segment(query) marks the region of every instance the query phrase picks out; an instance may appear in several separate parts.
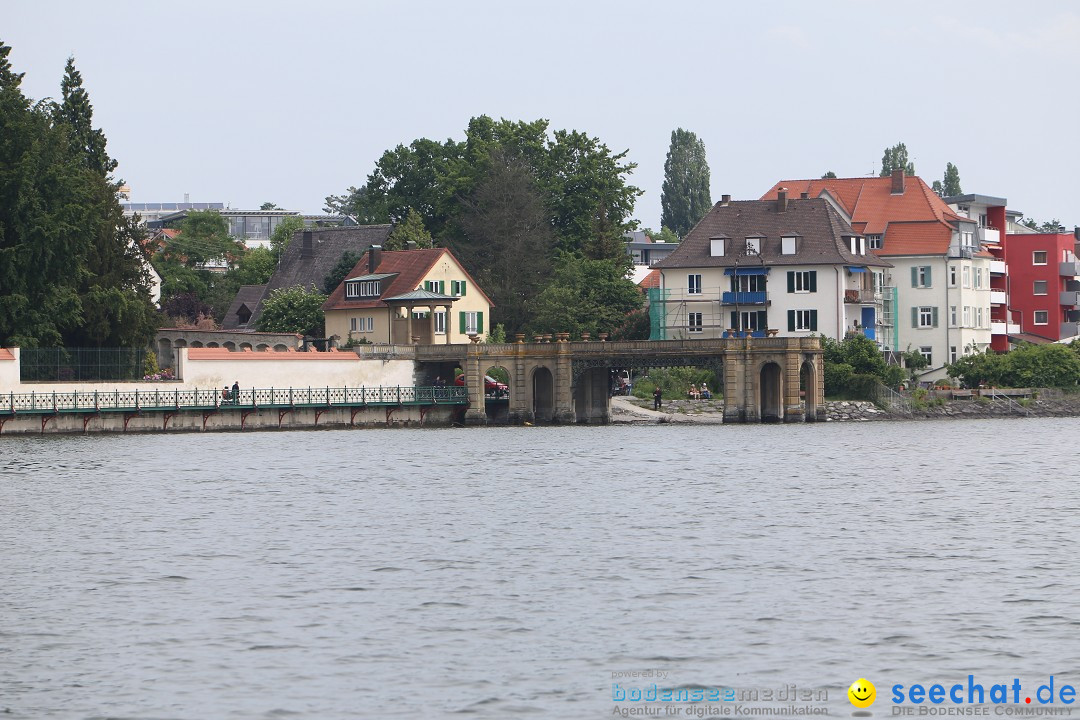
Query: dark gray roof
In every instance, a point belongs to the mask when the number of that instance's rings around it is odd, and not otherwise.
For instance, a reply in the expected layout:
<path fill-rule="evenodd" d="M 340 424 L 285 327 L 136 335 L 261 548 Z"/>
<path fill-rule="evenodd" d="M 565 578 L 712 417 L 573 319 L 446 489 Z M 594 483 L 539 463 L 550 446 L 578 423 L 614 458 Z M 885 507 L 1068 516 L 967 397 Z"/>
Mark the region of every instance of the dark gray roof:
<path fill-rule="evenodd" d="M 694 227 L 671 254 L 654 264 L 654 268 L 730 267 L 736 264 L 745 265 L 748 259 L 742 241 L 746 238 L 762 238 L 760 253 L 765 265 L 809 265 L 832 264 L 887 267 L 892 265 L 870 253 L 863 255 L 853 254 L 844 238 L 859 236 L 831 205 L 823 198 L 788 199 L 785 211 L 779 213 L 777 200 L 734 201 L 727 204 L 717 203 L 701 221 Z M 781 237 L 800 236 L 796 254 L 781 254 Z M 710 238 L 729 237 L 725 256 L 712 256 Z M 752 261 L 759 262 L 755 255 Z"/>
<path fill-rule="evenodd" d="M 235 329 L 254 329 L 254 324 L 250 322 L 241 325 L 238 315 L 241 308 L 246 306 L 252 314 L 261 302 L 266 285 L 245 285 L 240 287 L 234 299 L 227 312 L 221 327 L 226 330 Z"/>
<path fill-rule="evenodd" d="M 433 292 L 426 290 L 418 289 L 397 296 L 380 298 L 385 302 L 403 302 L 433 300 L 441 300 L 455 301 L 458 297 Z"/>
<path fill-rule="evenodd" d="M 357 226 L 317 228 L 309 228 L 295 233 L 271 278 L 265 286 L 245 286 L 250 287 L 262 287 L 263 291 L 255 307 L 247 305 L 254 312 L 247 326 L 254 328 L 262 309 L 263 302 L 274 290 L 299 285 L 306 287 L 313 285 L 321 292 L 324 279 L 345 252 L 350 251 L 360 255 L 372 245 L 384 245 L 392 228 L 390 224 Z M 234 329 L 239 327 L 235 310 L 240 308 L 235 299 L 222 324 L 224 329 Z M 311 232 L 311 257 L 302 257 L 304 232 Z"/>

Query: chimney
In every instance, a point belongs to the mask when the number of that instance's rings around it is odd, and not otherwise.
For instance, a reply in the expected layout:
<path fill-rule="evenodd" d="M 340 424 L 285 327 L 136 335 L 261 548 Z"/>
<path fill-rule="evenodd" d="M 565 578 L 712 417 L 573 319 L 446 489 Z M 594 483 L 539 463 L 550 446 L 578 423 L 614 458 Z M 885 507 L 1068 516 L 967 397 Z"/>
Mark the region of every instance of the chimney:
<path fill-rule="evenodd" d="M 891 194 L 904 194 L 905 188 L 905 180 L 904 169 L 900 168 L 901 169 L 893 169 L 891 177 Z"/>
<path fill-rule="evenodd" d="M 809 199 L 809 193 L 807 192 L 801 192 L 800 195 L 800 199 L 804 200 Z"/>
<path fill-rule="evenodd" d="M 731 194 L 723 194 L 721 201 L 721 206 L 729 206 L 731 199 Z"/>
<path fill-rule="evenodd" d="M 777 192 L 777 205 L 776 207 L 778 213 L 786 212 L 787 206 L 787 188 L 780 188 Z"/>
<path fill-rule="evenodd" d="M 412 240 L 408 240 L 406 243 L 406 250 L 415 250 L 418 246 L 416 241 Z"/>
<path fill-rule="evenodd" d="M 313 258 L 314 254 L 313 252 L 312 231 L 303 231 L 302 236 L 302 242 L 300 256 L 301 259 L 308 259 Z"/>
<path fill-rule="evenodd" d="M 369 247 L 368 254 L 368 274 L 374 274 L 381 262 L 382 246 L 380 245 L 373 245 Z"/>
<path fill-rule="evenodd" d="M 1074 226 L 1074 237 L 1079 243 L 1080 241 L 1080 226 Z"/>

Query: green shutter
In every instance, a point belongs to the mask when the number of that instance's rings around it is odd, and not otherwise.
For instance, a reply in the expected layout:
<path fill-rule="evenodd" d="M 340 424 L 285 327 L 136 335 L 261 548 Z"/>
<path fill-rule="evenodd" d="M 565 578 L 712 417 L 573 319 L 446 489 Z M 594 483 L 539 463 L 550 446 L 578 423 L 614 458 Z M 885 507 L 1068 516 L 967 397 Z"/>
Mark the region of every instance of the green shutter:
<path fill-rule="evenodd" d="M 918 307 L 911 307 L 912 328 L 918 328 L 918 317 L 919 311 Z"/>
<path fill-rule="evenodd" d="M 796 310 L 788 310 L 787 313 L 788 327 L 788 331 L 791 332 L 795 331 L 796 327 L 795 326 L 796 314 Z M 789 279 L 791 275 L 789 272 Z"/>
<path fill-rule="evenodd" d="M 932 326 L 936 328 L 938 325 L 938 307 L 934 306 L 932 309 Z"/>
<path fill-rule="evenodd" d="M 733 310 L 730 314 L 730 322 L 729 329 L 738 329 L 738 314 Z"/>
<path fill-rule="evenodd" d="M 439 281 L 438 286 L 439 286 L 438 290 L 439 294 L 441 294 L 445 295 L 445 281 Z"/>
<path fill-rule="evenodd" d="M 467 292 L 466 286 L 467 282 L 463 280 L 459 282 L 460 293 L 462 297 L 466 296 Z"/>
<path fill-rule="evenodd" d="M 476 312 L 477 320 L 477 333 L 481 335 L 484 331 L 484 313 L 480 311 Z"/>
<path fill-rule="evenodd" d="M 757 311 L 757 330 L 765 330 L 768 328 L 767 315 L 767 311 Z"/>
<path fill-rule="evenodd" d="M 932 266 L 925 266 L 925 283 L 926 287 L 932 287 Z M 935 324 L 936 327 L 936 321 Z"/>
<path fill-rule="evenodd" d="M 464 311 L 459 312 L 460 330 L 460 334 L 465 335 L 466 333 L 466 315 Z"/>
<path fill-rule="evenodd" d="M 911 286 L 914 288 L 918 286 L 918 267 L 913 266 L 911 269 Z"/>
<path fill-rule="evenodd" d="M 795 293 L 795 275 L 794 271 L 787 271 L 787 293 Z"/>
<path fill-rule="evenodd" d="M 816 279 L 816 271 L 809 271 L 809 292 L 816 292 L 817 288 Z"/>
<path fill-rule="evenodd" d="M 810 311 L 810 331 L 817 331 L 818 327 L 818 320 L 817 316 L 818 312 L 815 308 Z"/>

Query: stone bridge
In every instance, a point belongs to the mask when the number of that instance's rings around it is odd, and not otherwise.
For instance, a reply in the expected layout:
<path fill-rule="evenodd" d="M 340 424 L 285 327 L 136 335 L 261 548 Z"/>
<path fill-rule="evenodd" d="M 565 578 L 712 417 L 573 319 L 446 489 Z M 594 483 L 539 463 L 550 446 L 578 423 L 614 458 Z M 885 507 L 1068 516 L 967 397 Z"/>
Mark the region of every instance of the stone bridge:
<path fill-rule="evenodd" d="M 362 357 L 413 357 L 426 385 L 437 376 L 452 378 L 455 366 L 463 369 L 471 403 L 464 419 L 471 424 L 486 424 L 484 376 L 490 367 L 502 367 L 509 376 L 509 422 L 606 423 L 610 418 L 610 393 L 613 370 L 695 366 L 714 370 L 723 380 L 724 422 L 805 422 L 825 420 L 823 354 L 818 337 L 729 338 L 615 342 L 593 341 L 570 341 L 562 334 L 555 342 L 456 345 L 368 346 L 356 350 Z"/>

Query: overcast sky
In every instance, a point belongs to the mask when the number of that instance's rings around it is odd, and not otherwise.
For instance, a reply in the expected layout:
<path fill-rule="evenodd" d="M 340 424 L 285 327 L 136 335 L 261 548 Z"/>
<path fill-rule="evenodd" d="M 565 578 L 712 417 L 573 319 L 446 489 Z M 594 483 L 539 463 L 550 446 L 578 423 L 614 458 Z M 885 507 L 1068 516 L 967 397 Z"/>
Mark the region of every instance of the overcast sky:
<path fill-rule="evenodd" d="M 11 46 L 14 70 L 26 73 L 23 89 L 31 98 L 57 97 L 66 57 L 73 54 L 114 158 L 135 202 L 218 201 L 245 210 L 269 200 L 294 211 L 321 212 L 324 197 L 363 183 L 384 150 L 420 137 L 462 140 L 469 117 L 482 114 L 516 120 L 550 119 L 552 129 L 576 129 L 597 137 L 638 165 L 630 181 L 645 191 L 634 213 L 644 226 L 658 227 L 663 166 L 673 128 L 695 131 L 707 147 L 714 201 L 727 192 L 737 199 L 756 199 L 778 180 L 818 177 L 830 169 L 842 177 L 876 174 L 885 146 L 905 141 L 919 174 L 929 183 L 942 177 L 946 162 L 957 164 L 964 191 L 1000 196 L 1029 217 L 1079 224 L 1077 71 L 1080 67 L 1080 3 L 1039 1 L 920 2 L 742 0 L 738 2 L 563 0 L 528 3 L 493 1 L 307 2 L 7 0 L 0 5 L 0 40 Z"/>

